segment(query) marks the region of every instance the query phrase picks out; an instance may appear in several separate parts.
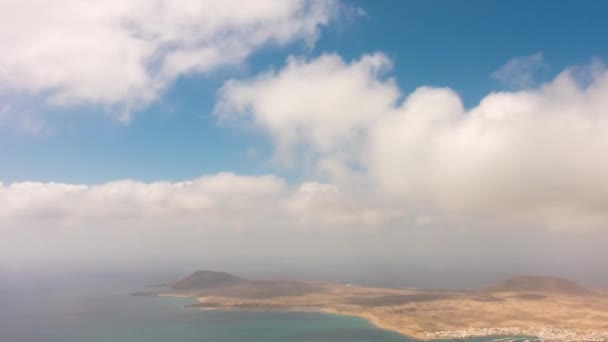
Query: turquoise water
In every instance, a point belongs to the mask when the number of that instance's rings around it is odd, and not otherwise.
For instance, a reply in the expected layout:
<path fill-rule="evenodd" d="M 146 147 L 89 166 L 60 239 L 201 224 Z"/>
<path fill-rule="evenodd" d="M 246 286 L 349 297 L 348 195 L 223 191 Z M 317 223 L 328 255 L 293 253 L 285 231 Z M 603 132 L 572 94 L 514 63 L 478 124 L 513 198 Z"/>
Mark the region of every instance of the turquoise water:
<path fill-rule="evenodd" d="M 375 328 L 365 321 L 357 318 L 311 313 L 262 312 L 263 313 L 208 311 L 184 308 L 183 305 L 193 301 L 185 299 L 138 297 L 131 296 L 124 294 L 80 297 L 68 296 L 54 299 L 52 303 L 39 303 L 40 308 L 30 305 L 28 310 L 19 310 L 13 314 L 7 311 L 7 305 L 2 308 L 3 313 L 0 317 L 0 341 L 27 342 L 195 342 L 278 341 L 320 341 L 362 341 L 397 342 L 410 340 L 394 333 Z"/>
<path fill-rule="evenodd" d="M 152 341 L 172 341 L 179 342 L 212 341 L 234 342 L 239 341 L 360 341 L 388 341 L 396 342 L 410 340 L 393 333 L 377 329 L 360 319 L 310 313 L 291 313 L 269 312 L 260 313 L 242 312 L 200 311 L 192 309 L 176 309 L 165 305 L 162 309 L 158 306 L 144 304 L 155 312 L 149 312 L 137 319 L 132 318 L 121 320 L 124 324 L 114 324 L 111 329 L 99 329 L 86 341 L 123 341 L 127 342 Z"/>
<path fill-rule="evenodd" d="M 4 288 L 0 284 L 0 342 L 239 342 L 243 341 L 254 342 L 325 342 L 344 341 L 403 342 L 412 340 L 398 334 L 377 328 L 366 321 L 358 318 L 315 313 L 272 312 L 234 312 L 212 311 L 184 308 L 185 304 L 191 303 L 192 299 L 139 297 L 127 295 L 132 288 L 115 285 L 106 287 L 97 285 L 80 288 L 57 284 L 53 286 L 41 286 Z"/>

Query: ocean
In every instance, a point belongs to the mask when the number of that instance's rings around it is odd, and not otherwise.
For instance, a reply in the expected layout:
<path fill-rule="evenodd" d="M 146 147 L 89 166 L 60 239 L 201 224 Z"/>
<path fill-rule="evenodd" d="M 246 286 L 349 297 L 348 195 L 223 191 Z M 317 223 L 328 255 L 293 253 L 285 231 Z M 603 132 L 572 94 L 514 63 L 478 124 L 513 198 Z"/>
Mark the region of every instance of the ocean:
<path fill-rule="evenodd" d="M 0 285 L 0 342 L 243 342 L 334 342 L 343 341 L 404 342 L 413 340 L 398 334 L 377 328 L 363 319 L 318 313 L 272 312 L 240 312 L 208 311 L 183 307 L 194 300 L 183 298 L 159 298 L 129 296 L 130 292 L 141 289 L 134 278 L 107 280 L 103 277 L 97 276 L 81 280 L 21 279 L 17 281 L 3 281 Z"/>

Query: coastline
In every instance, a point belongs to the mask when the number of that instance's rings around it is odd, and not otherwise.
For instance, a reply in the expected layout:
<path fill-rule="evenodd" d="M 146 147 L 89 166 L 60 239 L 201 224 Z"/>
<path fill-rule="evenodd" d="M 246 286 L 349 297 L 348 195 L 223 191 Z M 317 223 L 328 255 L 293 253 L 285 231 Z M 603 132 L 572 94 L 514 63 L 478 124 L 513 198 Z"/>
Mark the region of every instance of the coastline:
<path fill-rule="evenodd" d="M 240 308 L 219 306 L 215 307 L 200 306 L 195 303 L 186 305 L 184 307 L 201 310 L 226 311 L 259 312 L 313 312 L 341 316 L 360 318 L 365 320 L 377 328 L 397 333 L 407 338 L 422 341 L 430 341 L 440 339 L 462 339 L 486 337 L 515 337 L 527 338 L 533 341 L 555 341 L 572 342 L 576 341 L 599 342 L 603 342 L 608 341 L 608 331 L 602 332 L 587 330 L 576 330 L 564 328 L 544 327 L 529 328 L 511 327 L 469 328 L 451 330 L 437 331 L 432 332 L 417 330 L 407 327 L 396 327 L 390 324 L 385 323 L 379 318 L 371 314 L 363 313 L 346 312 L 330 308 L 292 307 L 287 306 L 259 308 Z"/>
<path fill-rule="evenodd" d="M 429 332 L 415 330 L 405 327 L 400 328 L 384 323 L 377 317 L 367 314 L 360 314 L 344 313 L 330 309 L 320 309 L 319 312 L 362 318 L 366 320 L 378 328 L 395 332 L 400 334 L 406 337 L 422 341 L 430 341 L 438 339 L 463 339 L 485 337 L 523 337 L 528 338 L 534 341 L 549 341 L 572 342 L 578 341 L 595 342 L 604 342 L 608 341 L 608 331 L 601 332 L 588 330 L 576 330 L 565 328 L 542 327 L 532 328 L 506 327 L 480 328 L 470 328 Z"/>
<path fill-rule="evenodd" d="M 372 315 L 366 314 L 345 313 L 335 310 L 324 308 L 320 308 L 318 312 L 331 314 L 335 315 L 355 317 L 363 319 L 367 321 L 371 324 L 378 328 L 389 331 L 397 333 L 405 337 L 413 339 L 418 340 L 424 341 L 433 339 L 420 332 L 407 328 L 398 328 L 382 322 L 379 318 Z"/>
<path fill-rule="evenodd" d="M 260 308 L 248 307 L 250 308 L 219 306 L 207 306 L 199 305 L 200 301 L 195 303 L 184 305 L 184 307 L 192 309 L 210 311 L 226 311 L 249 312 L 285 312 L 308 313 L 317 313 L 348 317 L 352 317 L 362 319 L 366 321 L 375 327 L 384 330 L 396 333 L 413 340 L 426 341 L 433 340 L 434 338 L 425 333 L 406 328 L 397 328 L 391 325 L 383 323 L 379 318 L 368 314 L 361 314 L 345 312 L 329 308 L 315 308 L 298 306 L 294 307 L 286 306 L 280 306 Z M 161 297 L 172 297 L 170 296 L 158 296 Z M 466 336 L 469 337 L 477 337 L 475 336 Z"/>
<path fill-rule="evenodd" d="M 497 338 L 501 337 L 548 341 L 588 341 L 593 342 L 608 341 L 608 296 L 600 292 L 592 292 L 569 281 L 557 278 L 535 277 L 511 277 L 505 284 L 516 283 L 521 287 L 501 285 L 477 290 L 452 290 L 370 287 L 320 282 L 269 280 L 250 280 L 237 278 L 226 273 L 207 271 L 198 271 L 174 285 L 169 291 L 149 292 L 138 295 L 165 297 L 193 298 L 195 302 L 185 307 L 207 310 L 253 311 L 316 312 L 364 319 L 375 327 L 402 335 L 410 339 L 425 341 L 439 339 L 465 339 L 479 337 Z"/>
<path fill-rule="evenodd" d="M 355 318 L 362 319 L 369 323 L 375 327 L 384 330 L 396 333 L 408 338 L 415 340 L 425 341 L 434 339 L 413 330 L 405 329 L 398 329 L 392 326 L 384 324 L 376 317 L 370 315 L 366 315 L 341 312 L 337 310 L 326 308 L 296 307 L 268 307 L 263 309 L 261 308 L 242 308 L 215 306 L 213 307 L 205 306 L 201 306 L 196 303 L 183 305 L 186 308 L 208 311 L 259 312 L 282 312 L 305 313 L 316 313 Z M 171 296 L 162 296 L 166 298 Z"/>

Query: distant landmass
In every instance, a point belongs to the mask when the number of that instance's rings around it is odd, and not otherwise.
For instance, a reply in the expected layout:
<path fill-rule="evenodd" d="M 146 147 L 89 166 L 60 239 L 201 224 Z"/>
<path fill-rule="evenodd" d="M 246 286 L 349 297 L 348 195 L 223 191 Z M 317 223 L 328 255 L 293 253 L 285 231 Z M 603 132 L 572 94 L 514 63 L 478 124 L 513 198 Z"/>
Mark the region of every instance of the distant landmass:
<path fill-rule="evenodd" d="M 518 292 L 530 292 L 547 293 L 568 295 L 577 296 L 589 296 L 594 294 L 591 291 L 572 281 L 560 278 L 543 276 L 517 276 L 506 279 L 502 284 L 493 289 L 495 291 Z"/>
<path fill-rule="evenodd" d="M 289 296 L 300 296 L 312 293 L 317 293 L 322 291 L 323 287 L 310 282 L 284 281 L 274 280 L 250 280 L 239 278 L 225 272 L 205 271 L 197 271 L 172 285 L 171 289 L 176 293 L 184 295 L 197 296 L 201 294 L 208 296 L 216 296 L 238 298 L 267 298 Z"/>
<path fill-rule="evenodd" d="M 449 338 L 464 338 L 474 336 L 507 335 L 534 336 L 543 340 L 558 341 L 608 341 L 608 295 L 601 291 L 592 291 L 570 280 L 553 277 L 527 275 L 511 277 L 501 283 L 491 287 L 469 291 L 363 287 L 325 282 L 243 279 L 225 272 L 202 270 L 194 273 L 168 286 L 166 290 L 138 293 L 134 295 L 157 296 L 176 296 L 196 298 L 196 302 L 188 306 L 197 308 L 231 310 L 278 310 L 317 311 L 362 317 L 381 327 L 420 339 Z"/>
<path fill-rule="evenodd" d="M 234 285 L 244 282 L 243 280 L 225 272 L 203 271 L 196 271 L 196 272 L 172 285 L 171 288 L 177 291 L 190 291 L 203 290 Z"/>

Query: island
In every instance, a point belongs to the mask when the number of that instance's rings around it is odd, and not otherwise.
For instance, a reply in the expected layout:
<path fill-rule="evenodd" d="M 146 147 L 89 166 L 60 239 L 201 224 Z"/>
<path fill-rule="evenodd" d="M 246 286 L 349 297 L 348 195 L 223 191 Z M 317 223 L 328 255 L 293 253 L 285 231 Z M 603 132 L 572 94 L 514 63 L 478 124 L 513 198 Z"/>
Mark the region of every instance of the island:
<path fill-rule="evenodd" d="M 270 310 L 313 311 L 362 317 L 379 327 L 395 331 L 413 338 L 424 340 L 452 338 L 459 339 L 478 336 L 531 336 L 544 341 L 608 341 L 608 292 L 597 290 L 590 290 L 572 281 L 560 278 L 539 276 L 517 276 L 491 287 L 465 291 L 461 290 L 369 287 L 317 281 L 265 280 L 244 279 L 224 272 L 206 271 L 197 271 L 187 277 L 156 291 L 133 293 L 137 295 L 167 297 L 191 297 L 197 300 L 188 307 L 203 309 L 240 310 L 266 311 Z"/>

